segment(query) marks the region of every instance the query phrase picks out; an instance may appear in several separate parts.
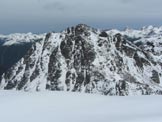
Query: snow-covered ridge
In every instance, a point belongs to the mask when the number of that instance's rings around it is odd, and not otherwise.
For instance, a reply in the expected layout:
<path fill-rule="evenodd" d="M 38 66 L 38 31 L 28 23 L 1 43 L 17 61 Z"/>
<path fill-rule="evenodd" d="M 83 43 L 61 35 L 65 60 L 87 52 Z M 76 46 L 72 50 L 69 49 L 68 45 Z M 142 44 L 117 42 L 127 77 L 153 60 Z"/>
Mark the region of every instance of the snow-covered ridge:
<path fill-rule="evenodd" d="M 39 34 L 25 33 L 13 33 L 15 34 L 4 35 L 0 34 L 0 42 L 1 40 L 0 44 L 1 43 L 5 46 L 9 46 L 15 44 L 29 43 L 32 42 L 36 41 L 36 40 L 44 37 L 46 35 L 44 34 Z"/>
<path fill-rule="evenodd" d="M 140 28 L 142 29 L 136 30 L 137 29 L 126 28 L 126 29 L 122 31 L 114 29 L 112 29 L 106 32 L 109 34 L 113 34 L 114 35 L 118 33 L 123 34 L 121 35 L 126 36 L 128 40 L 133 42 L 133 43 L 137 45 L 143 50 L 147 52 L 151 55 L 152 55 L 152 59 L 153 57 L 155 61 L 156 59 L 156 62 L 161 62 L 162 64 L 162 25 L 161 27 L 157 27 L 150 25 L 151 26 L 147 26 Z"/>
<path fill-rule="evenodd" d="M 64 31 L 59 33 L 48 33 L 41 41 L 34 43 L 28 53 L 7 72 L 3 74 L 0 83 L 0 89 L 14 90 L 37 91 L 47 90 L 56 91 L 70 91 L 77 92 L 94 93 L 106 95 L 141 95 L 158 94 L 162 94 L 162 70 L 161 59 L 154 58 L 157 56 L 156 50 L 152 51 L 147 50 L 148 45 L 145 48 L 145 42 L 137 46 L 137 41 L 142 41 L 147 42 L 147 40 L 141 40 L 146 38 L 143 33 L 143 36 L 132 41 L 131 42 L 130 37 L 132 40 L 132 33 L 137 33 L 136 30 L 128 33 L 128 29 L 124 33 L 116 30 L 104 31 L 95 29 L 83 24 L 79 24 L 79 25 L 68 28 Z M 152 37 L 154 36 L 149 35 L 147 39 Z M 159 53 L 160 57 L 161 55 L 160 51 Z"/>
<path fill-rule="evenodd" d="M 123 30 L 111 29 L 106 31 L 107 33 L 114 34 L 121 33 L 123 35 L 128 35 L 132 37 L 137 37 L 135 38 L 139 37 L 143 37 L 154 36 L 162 36 L 162 26 L 160 27 L 156 27 L 151 25 L 149 26 L 145 26 L 140 29 L 136 29 L 128 28 L 127 26 L 127 28 Z"/>

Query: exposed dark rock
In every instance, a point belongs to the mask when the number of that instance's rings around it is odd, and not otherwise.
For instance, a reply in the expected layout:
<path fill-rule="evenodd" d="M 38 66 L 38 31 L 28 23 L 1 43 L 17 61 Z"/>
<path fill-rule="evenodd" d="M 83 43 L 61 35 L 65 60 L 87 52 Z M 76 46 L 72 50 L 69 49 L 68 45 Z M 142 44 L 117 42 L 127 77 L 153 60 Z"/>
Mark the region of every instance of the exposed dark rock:
<path fill-rule="evenodd" d="M 72 48 L 73 46 L 72 39 L 71 39 L 67 37 L 67 40 L 62 41 L 60 47 L 62 55 L 67 59 L 71 59 L 72 53 Z"/>
<path fill-rule="evenodd" d="M 118 33 L 119 34 L 116 34 L 114 39 L 116 39 L 116 44 L 115 45 L 118 51 L 119 50 L 120 50 L 122 43 L 123 39 L 122 41 L 122 35 Z"/>
<path fill-rule="evenodd" d="M 152 77 L 151 78 L 155 83 L 159 84 L 160 83 L 159 74 L 157 71 L 153 70 L 152 73 Z"/>
<path fill-rule="evenodd" d="M 130 41 L 131 42 L 137 41 L 138 40 L 142 38 L 140 37 L 133 37 L 133 38 L 126 35 L 124 35 L 124 37 L 125 39 Z"/>
<path fill-rule="evenodd" d="M 38 64 L 37 64 L 35 69 L 30 78 L 30 82 L 32 82 L 36 77 L 40 75 L 40 70 Z"/>
<path fill-rule="evenodd" d="M 46 85 L 46 89 L 47 88 L 50 90 L 58 90 L 62 89 L 59 87 L 59 83 L 58 79 L 60 78 L 62 70 L 61 70 L 60 66 L 61 66 L 60 62 L 56 61 L 58 60 L 58 54 L 57 56 L 58 48 L 56 48 L 52 53 L 50 57 L 50 61 L 48 65 L 48 76 L 47 80 L 49 81 L 49 84 Z"/>
<path fill-rule="evenodd" d="M 132 58 L 136 52 L 137 51 L 133 48 L 127 46 L 123 46 L 123 48 L 122 48 L 126 54 L 128 56 Z"/>
<path fill-rule="evenodd" d="M 150 65 L 150 62 L 149 62 L 145 59 L 141 57 L 136 53 L 134 54 L 134 58 L 138 67 L 143 68 L 143 65 Z"/>
<path fill-rule="evenodd" d="M 29 75 L 30 74 L 26 73 L 23 75 L 23 77 L 19 83 L 18 82 L 17 90 L 20 90 L 24 89 L 25 91 L 24 87 L 28 81 Z"/>
<path fill-rule="evenodd" d="M 91 34 L 87 31 L 91 28 L 90 27 L 84 24 L 80 24 L 76 26 L 75 29 L 75 34 L 76 36 L 80 35 L 89 36 Z"/>
<path fill-rule="evenodd" d="M 150 46 L 154 47 L 153 42 L 147 42 L 147 45 Z"/>
<path fill-rule="evenodd" d="M 128 92 L 126 92 L 127 85 L 125 81 L 124 80 L 120 80 L 119 83 L 116 84 L 116 95 L 123 96 L 127 95 L 128 94 L 124 94 Z"/>
<path fill-rule="evenodd" d="M 14 88 L 17 84 L 17 82 L 15 81 L 8 81 L 8 83 L 4 88 L 5 90 L 9 90 Z"/>
<path fill-rule="evenodd" d="M 108 37 L 108 34 L 104 31 L 102 31 L 99 35 L 99 36 L 104 37 Z"/>
<path fill-rule="evenodd" d="M 49 40 L 49 39 L 51 35 L 51 33 L 47 33 L 45 39 L 45 41 Z"/>

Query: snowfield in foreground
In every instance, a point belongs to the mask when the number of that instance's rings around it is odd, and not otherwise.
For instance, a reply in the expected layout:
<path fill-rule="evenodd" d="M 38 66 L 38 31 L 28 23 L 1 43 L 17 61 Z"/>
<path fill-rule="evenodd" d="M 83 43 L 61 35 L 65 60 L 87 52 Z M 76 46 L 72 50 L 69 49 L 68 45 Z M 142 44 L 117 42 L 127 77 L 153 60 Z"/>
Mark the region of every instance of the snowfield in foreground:
<path fill-rule="evenodd" d="M 112 97 L 96 95 L 88 94 L 73 93 L 59 92 L 26 92 L 4 91 L 0 91 L 0 121 L 3 122 L 162 122 L 162 96 L 137 96 L 129 97 Z"/>

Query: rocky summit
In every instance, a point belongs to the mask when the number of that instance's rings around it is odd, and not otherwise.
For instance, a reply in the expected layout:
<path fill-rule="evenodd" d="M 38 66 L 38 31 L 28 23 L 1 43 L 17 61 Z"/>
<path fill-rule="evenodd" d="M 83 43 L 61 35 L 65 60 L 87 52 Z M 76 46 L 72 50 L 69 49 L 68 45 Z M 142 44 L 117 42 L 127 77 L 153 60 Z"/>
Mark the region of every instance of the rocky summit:
<path fill-rule="evenodd" d="M 107 95 L 118 95 L 122 96 L 129 95 L 139 95 L 162 94 L 162 28 L 146 27 L 139 30 L 135 30 L 127 29 L 123 31 L 113 30 L 101 30 L 93 28 L 83 24 L 80 24 L 69 28 L 59 33 L 53 33 L 55 32 L 48 33 L 40 40 L 35 42 L 23 57 L 6 72 L 0 77 L 0 89 L 11 90 L 36 91 L 48 90 L 53 91 L 62 91 L 92 93 Z"/>

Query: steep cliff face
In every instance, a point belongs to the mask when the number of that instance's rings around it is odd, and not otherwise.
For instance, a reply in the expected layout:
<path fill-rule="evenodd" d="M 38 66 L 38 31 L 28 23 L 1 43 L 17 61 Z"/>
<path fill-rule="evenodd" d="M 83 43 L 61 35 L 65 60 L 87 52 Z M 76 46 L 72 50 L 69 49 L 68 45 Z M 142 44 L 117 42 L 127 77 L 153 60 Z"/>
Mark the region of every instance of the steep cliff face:
<path fill-rule="evenodd" d="M 112 34 L 108 32 L 98 30 L 90 27 L 86 25 L 81 24 L 74 27 L 68 28 L 64 31 L 60 33 L 48 33 L 45 38 L 41 41 L 34 43 L 31 48 L 25 56 L 5 73 L 2 76 L 0 82 L 0 89 L 7 89 L 31 91 L 49 90 L 81 92 L 90 93 L 95 93 L 107 95 L 117 95 L 158 94 L 162 94 L 162 78 L 161 74 L 162 70 L 160 63 L 151 58 L 152 57 L 148 52 L 137 46 L 131 42 L 121 33 Z"/>

